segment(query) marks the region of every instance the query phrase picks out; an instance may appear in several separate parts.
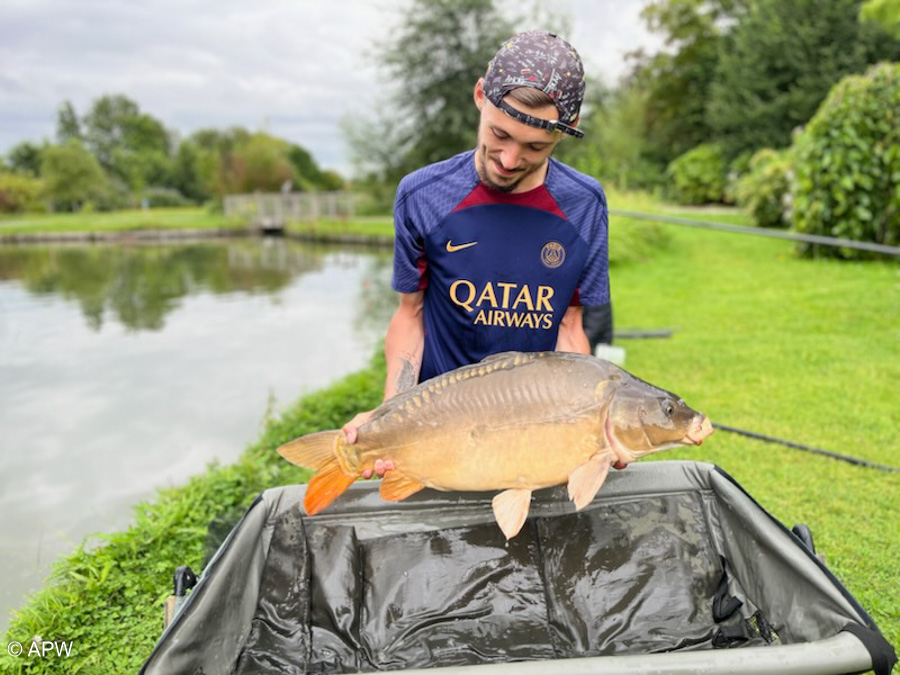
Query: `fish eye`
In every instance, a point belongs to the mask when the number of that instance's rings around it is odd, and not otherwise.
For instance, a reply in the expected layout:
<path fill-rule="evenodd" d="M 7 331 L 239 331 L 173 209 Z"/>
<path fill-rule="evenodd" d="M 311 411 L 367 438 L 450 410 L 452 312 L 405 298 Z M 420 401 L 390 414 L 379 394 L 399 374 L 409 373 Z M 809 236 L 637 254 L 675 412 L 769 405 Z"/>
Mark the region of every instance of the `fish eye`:
<path fill-rule="evenodd" d="M 666 415 L 670 417 L 674 414 L 674 407 L 671 401 L 666 400 L 663 405 L 663 410 Z"/>

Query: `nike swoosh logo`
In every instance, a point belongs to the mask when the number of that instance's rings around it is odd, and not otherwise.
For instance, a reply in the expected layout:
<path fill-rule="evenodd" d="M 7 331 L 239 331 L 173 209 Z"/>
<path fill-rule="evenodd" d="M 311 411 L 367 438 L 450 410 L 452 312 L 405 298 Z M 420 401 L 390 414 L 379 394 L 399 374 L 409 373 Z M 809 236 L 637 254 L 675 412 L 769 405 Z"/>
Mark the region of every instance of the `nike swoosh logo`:
<path fill-rule="evenodd" d="M 451 241 L 448 241 L 446 245 L 446 251 L 452 253 L 475 245 L 479 242 L 475 241 L 459 245 L 453 245 Z"/>

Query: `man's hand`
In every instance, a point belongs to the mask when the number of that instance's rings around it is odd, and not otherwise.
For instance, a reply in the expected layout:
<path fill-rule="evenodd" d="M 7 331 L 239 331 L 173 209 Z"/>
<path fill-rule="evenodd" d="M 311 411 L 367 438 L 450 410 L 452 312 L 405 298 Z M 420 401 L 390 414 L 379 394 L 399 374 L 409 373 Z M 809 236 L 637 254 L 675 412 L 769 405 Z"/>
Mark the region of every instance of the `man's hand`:
<path fill-rule="evenodd" d="M 348 443 L 352 444 L 356 442 L 358 437 L 358 429 L 366 423 L 371 417 L 374 411 L 369 410 L 358 414 L 349 422 L 343 426 L 342 430 Z M 392 460 L 388 460 L 376 459 L 374 469 L 367 469 L 362 471 L 362 478 L 371 478 L 374 474 L 380 478 L 384 476 L 385 472 L 395 468 Z"/>
<path fill-rule="evenodd" d="M 342 430 L 348 443 L 352 444 L 357 441 L 358 428 L 365 424 L 371 417 L 374 411 L 372 410 L 359 413 L 350 421 L 343 426 Z"/>

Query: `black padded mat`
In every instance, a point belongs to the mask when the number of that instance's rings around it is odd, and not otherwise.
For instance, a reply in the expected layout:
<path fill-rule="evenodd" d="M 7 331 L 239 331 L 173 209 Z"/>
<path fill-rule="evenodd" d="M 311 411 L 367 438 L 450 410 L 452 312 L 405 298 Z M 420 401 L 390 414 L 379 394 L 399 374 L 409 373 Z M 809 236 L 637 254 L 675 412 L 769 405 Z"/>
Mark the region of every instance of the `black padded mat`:
<path fill-rule="evenodd" d="M 508 542 L 494 523 L 358 539 L 353 526 L 301 521 L 299 517 L 280 519 L 273 535 L 253 631 L 236 673 L 262 672 L 263 666 L 289 672 L 343 673 L 529 660 L 711 648 L 719 625 L 713 620 L 712 601 L 723 569 L 712 542 L 700 492 L 684 492 L 591 507 L 577 514 L 529 519 L 519 535 Z"/>

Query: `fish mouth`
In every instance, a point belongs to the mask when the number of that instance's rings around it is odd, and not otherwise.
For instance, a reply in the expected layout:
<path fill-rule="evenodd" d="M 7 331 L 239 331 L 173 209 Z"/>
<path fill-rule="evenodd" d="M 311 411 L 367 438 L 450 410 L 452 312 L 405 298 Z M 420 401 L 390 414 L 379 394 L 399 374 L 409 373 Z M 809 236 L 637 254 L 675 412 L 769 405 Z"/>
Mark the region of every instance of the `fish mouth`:
<path fill-rule="evenodd" d="M 698 416 L 700 419 L 695 418 L 690 429 L 684 438 L 691 444 L 700 446 L 705 439 L 712 434 L 715 430 L 709 418 L 705 416 Z"/>

